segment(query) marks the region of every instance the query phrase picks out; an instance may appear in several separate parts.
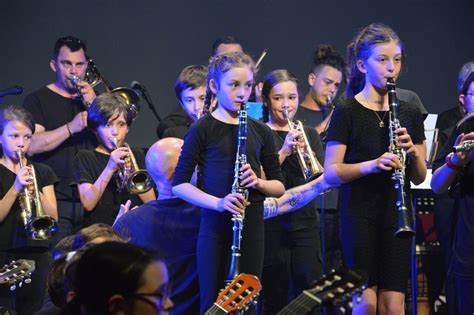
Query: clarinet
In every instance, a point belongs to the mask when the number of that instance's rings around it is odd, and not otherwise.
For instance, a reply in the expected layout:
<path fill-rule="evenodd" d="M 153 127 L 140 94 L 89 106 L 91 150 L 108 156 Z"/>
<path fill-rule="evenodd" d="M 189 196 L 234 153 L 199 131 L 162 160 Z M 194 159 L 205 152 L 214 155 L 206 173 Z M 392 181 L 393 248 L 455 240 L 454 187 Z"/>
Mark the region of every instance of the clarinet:
<path fill-rule="evenodd" d="M 234 180 L 232 186 L 232 193 L 240 193 L 247 201 L 248 197 L 248 191 L 246 188 L 242 187 L 240 183 L 241 167 L 247 163 L 247 114 L 246 103 L 241 103 L 239 114 L 238 134 L 237 143 L 237 150 L 234 171 Z M 244 215 L 234 214 L 232 218 L 233 224 L 233 234 L 231 250 L 231 259 L 228 273 L 226 279 L 226 284 L 231 283 L 234 278 L 240 274 L 240 268 L 239 263 L 241 254 L 240 249 L 242 235 Z"/>
<path fill-rule="evenodd" d="M 390 122 L 389 131 L 390 143 L 389 148 L 389 152 L 397 155 L 402 166 L 403 167 L 395 169 L 391 177 L 394 183 L 394 187 L 396 192 L 396 206 L 398 214 L 398 228 L 394 235 L 399 238 L 410 238 L 415 236 L 415 232 L 412 227 L 412 219 L 409 214 L 406 201 L 406 196 L 404 188 L 405 184 L 406 152 L 397 146 L 398 140 L 398 136 L 395 131 L 401 127 L 398 117 L 398 110 L 399 106 L 396 91 L 395 81 L 391 78 L 387 78 L 387 84 L 389 107 L 389 118 Z"/>

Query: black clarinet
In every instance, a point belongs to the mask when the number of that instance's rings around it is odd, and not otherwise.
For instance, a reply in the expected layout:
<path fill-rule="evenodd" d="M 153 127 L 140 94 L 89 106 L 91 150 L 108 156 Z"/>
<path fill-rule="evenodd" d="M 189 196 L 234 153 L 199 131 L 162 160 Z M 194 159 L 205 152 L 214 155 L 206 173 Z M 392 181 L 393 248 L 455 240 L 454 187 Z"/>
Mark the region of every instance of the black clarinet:
<path fill-rule="evenodd" d="M 234 172 L 234 180 L 232 186 L 232 193 L 239 193 L 248 201 L 248 190 L 240 185 L 240 177 L 242 172 L 240 171 L 241 167 L 247 163 L 247 112 L 246 103 L 241 103 L 239 114 L 238 134 L 237 143 L 237 149 Z M 234 278 L 240 274 L 240 268 L 239 263 L 241 254 L 240 249 L 244 216 L 239 214 L 239 215 L 234 214 L 232 218 L 233 224 L 233 236 L 231 250 L 231 258 L 229 270 L 226 279 L 226 284 L 231 283 Z"/>
<path fill-rule="evenodd" d="M 415 236 L 415 232 L 412 226 L 412 220 L 407 207 L 405 189 L 404 191 L 405 182 L 406 152 L 397 146 L 398 140 L 398 136 L 395 131 L 401 127 L 398 117 L 398 112 L 399 106 L 396 91 L 396 86 L 394 81 L 392 78 L 388 78 L 386 83 L 388 92 L 390 126 L 389 127 L 389 135 L 390 139 L 389 152 L 397 155 L 402 166 L 403 167 L 395 169 L 391 177 L 394 182 L 394 186 L 396 193 L 396 204 L 398 215 L 398 228 L 394 235 L 400 238 L 410 238 Z"/>

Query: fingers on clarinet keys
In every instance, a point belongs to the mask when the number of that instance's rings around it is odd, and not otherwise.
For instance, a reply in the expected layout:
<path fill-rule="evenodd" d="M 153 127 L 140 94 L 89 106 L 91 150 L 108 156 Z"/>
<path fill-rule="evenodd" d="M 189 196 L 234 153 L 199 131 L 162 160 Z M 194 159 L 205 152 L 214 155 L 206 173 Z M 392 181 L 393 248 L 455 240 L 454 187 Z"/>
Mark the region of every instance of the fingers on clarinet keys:
<path fill-rule="evenodd" d="M 245 207 L 247 203 L 242 195 L 238 193 L 231 193 L 221 199 L 220 211 L 228 211 L 232 213 L 233 214 L 239 215 L 243 215 L 244 213 Z"/>

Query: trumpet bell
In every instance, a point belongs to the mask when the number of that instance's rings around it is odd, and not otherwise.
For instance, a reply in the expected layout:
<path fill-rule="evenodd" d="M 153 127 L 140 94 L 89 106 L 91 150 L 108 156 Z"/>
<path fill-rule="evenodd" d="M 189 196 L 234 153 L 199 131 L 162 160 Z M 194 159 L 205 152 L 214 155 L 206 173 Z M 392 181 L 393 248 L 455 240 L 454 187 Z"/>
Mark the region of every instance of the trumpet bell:
<path fill-rule="evenodd" d="M 58 230 L 58 226 L 56 221 L 51 217 L 47 215 L 42 215 L 44 216 L 37 217 L 30 221 L 27 227 L 27 230 L 31 239 L 36 240 L 48 240 L 54 236 Z"/>
<path fill-rule="evenodd" d="M 119 95 L 123 98 L 124 98 L 126 102 L 129 106 L 129 110 L 132 114 L 133 120 L 137 117 L 140 111 L 140 106 L 139 102 L 140 98 L 138 92 L 133 89 L 125 87 L 117 87 L 110 91 L 110 93 L 114 93 Z"/>
<path fill-rule="evenodd" d="M 137 194 L 141 194 L 146 192 L 150 190 L 153 186 L 153 182 L 151 178 L 146 170 L 139 170 L 130 175 L 127 181 L 127 188 L 130 193 Z"/>

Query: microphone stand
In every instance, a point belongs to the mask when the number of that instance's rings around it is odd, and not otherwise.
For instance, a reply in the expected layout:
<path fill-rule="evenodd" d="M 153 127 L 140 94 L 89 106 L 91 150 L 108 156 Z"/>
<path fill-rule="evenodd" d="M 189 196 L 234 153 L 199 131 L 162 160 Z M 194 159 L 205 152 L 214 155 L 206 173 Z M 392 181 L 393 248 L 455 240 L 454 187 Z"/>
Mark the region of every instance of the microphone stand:
<path fill-rule="evenodd" d="M 152 112 L 158 121 L 159 122 L 161 122 L 162 121 L 158 113 L 157 112 L 155 107 L 148 92 L 146 88 L 142 87 L 144 88 L 137 89 L 139 88 L 133 88 L 136 90 L 140 91 L 143 99 L 147 102 L 149 108 Z"/>
<path fill-rule="evenodd" d="M 145 93 L 142 92 L 142 95 L 145 100 L 146 101 L 148 105 L 150 110 L 151 110 L 158 121 L 159 122 L 161 122 L 161 119 L 157 112 L 155 107 L 150 97 L 147 92 Z"/>

